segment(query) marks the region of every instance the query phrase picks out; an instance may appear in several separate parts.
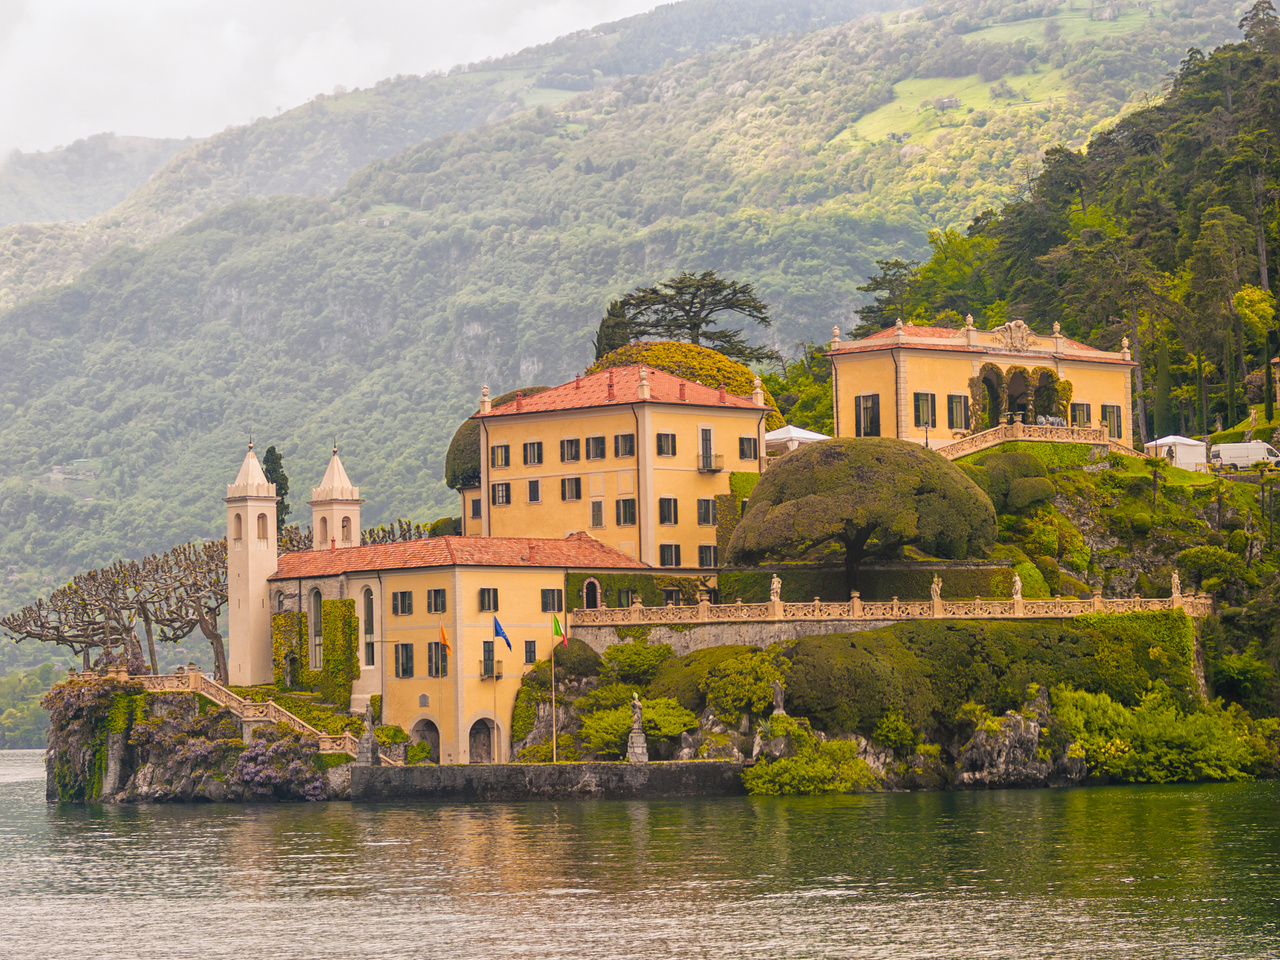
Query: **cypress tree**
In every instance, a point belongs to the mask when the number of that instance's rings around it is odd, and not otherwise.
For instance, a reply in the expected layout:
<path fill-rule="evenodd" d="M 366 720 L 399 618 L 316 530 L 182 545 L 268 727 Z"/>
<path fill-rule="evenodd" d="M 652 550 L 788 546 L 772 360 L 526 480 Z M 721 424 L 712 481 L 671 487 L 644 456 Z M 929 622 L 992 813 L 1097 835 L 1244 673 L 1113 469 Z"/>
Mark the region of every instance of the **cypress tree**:
<path fill-rule="evenodd" d="M 1272 364 L 1272 337 L 1269 330 L 1265 339 L 1266 345 L 1264 371 L 1264 409 L 1266 422 L 1270 424 L 1274 418 L 1275 385 Z"/>
<path fill-rule="evenodd" d="M 1167 436 L 1175 431 L 1171 397 L 1172 391 L 1167 339 L 1160 338 L 1157 354 L 1155 410 L 1156 432 L 1158 437 Z"/>
<path fill-rule="evenodd" d="M 279 537 L 286 525 L 286 519 L 291 507 L 285 498 L 289 490 L 289 480 L 284 470 L 282 458 L 275 445 L 269 447 L 262 457 L 262 468 L 268 482 L 276 485 L 276 493 L 279 498 L 277 514 L 277 532 Z"/>
<path fill-rule="evenodd" d="M 1226 368 L 1227 420 L 1226 428 L 1232 430 L 1237 423 L 1236 396 L 1236 382 L 1234 362 L 1234 343 L 1232 335 L 1229 331 L 1226 338 L 1225 355 Z"/>

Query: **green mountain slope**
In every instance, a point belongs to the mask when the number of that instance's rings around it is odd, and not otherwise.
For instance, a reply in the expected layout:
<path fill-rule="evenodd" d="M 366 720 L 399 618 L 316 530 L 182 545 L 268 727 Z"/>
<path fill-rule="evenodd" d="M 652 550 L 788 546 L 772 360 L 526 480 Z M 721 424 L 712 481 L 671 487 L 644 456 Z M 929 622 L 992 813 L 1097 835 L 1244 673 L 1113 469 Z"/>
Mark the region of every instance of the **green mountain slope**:
<path fill-rule="evenodd" d="M 121 137 L 103 133 L 79 140 L 69 146 L 46 152 L 24 153 L 15 150 L 0 165 L 0 227 L 11 223 L 80 220 L 95 216 L 121 202 L 176 153 L 190 144 L 190 140 Z"/>
<path fill-rule="evenodd" d="M 371 88 L 319 96 L 280 115 L 229 129 L 191 145 L 171 160 L 125 200 L 124 193 L 81 214 L 0 217 L 1 222 L 97 217 L 88 224 L 30 223 L 0 231 L 0 308 L 9 307 L 49 285 L 67 282 L 117 246 L 149 244 L 206 211 L 246 197 L 327 194 L 342 187 L 353 173 L 378 158 L 389 158 L 426 139 L 496 121 L 529 108 L 556 105 L 581 91 L 719 46 L 841 23 L 863 14 L 899 5 L 902 0 L 814 0 L 800 5 L 784 0 L 688 0 L 574 34 L 505 57 L 423 77 L 401 76 L 381 81 Z M 59 183 L 29 182 L 20 183 L 24 211 L 59 210 Z M 5 179 L 0 172 L 0 214 L 4 213 Z"/>
<path fill-rule="evenodd" d="M 1124 15 L 1093 36 L 1091 23 L 1070 24 L 1048 42 L 1040 8 L 1012 7 L 984 19 L 985 5 L 968 0 L 701 55 L 493 125 L 447 135 L 364 169 L 335 197 L 244 200 L 219 207 L 149 248 L 116 250 L 68 286 L 43 291 L 4 315 L 6 346 L 0 366 L 0 528 L 13 571 L 0 596 L 11 605 L 43 581 L 121 554 L 138 554 L 219 530 L 221 487 L 234 472 L 249 431 L 280 446 L 298 490 L 318 479 L 335 433 L 373 523 L 401 513 L 425 520 L 458 508 L 442 481 L 444 451 L 457 423 L 474 409 L 481 382 L 497 391 L 570 376 L 586 364 L 594 324 L 611 297 L 677 269 L 714 269 L 755 282 L 775 308 L 777 346 L 849 327 L 875 257 L 920 254 L 930 229 L 958 224 L 1012 196 L 1048 143 L 1082 143 L 1092 128 L 1155 88 L 1192 42 L 1214 42 L 1230 25 L 1176 4 Z M 1052 72 L 1053 100 L 922 106 L 895 96 L 918 79 L 1020 86 Z M 873 125 L 896 105 L 914 132 L 907 144 L 890 140 Z M 72 481 L 51 466 L 89 460 Z"/>

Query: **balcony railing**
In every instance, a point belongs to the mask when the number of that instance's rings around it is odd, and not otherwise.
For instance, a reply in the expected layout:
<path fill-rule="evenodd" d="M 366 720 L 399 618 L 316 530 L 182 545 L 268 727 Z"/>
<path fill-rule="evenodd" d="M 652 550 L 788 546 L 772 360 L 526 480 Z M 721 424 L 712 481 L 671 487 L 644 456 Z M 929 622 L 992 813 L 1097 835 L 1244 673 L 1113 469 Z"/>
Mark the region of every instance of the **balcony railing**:
<path fill-rule="evenodd" d="M 724 468 L 724 456 L 717 454 L 700 454 L 698 457 L 698 472 L 703 473 L 715 473 L 722 472 Z"/>
<path fill-rule="evenodd" d="M 497 660 L 486 660 L 482 659 L 480 662 L 480 675 L 481 679 L 503 679 L 503 661 Z"/>

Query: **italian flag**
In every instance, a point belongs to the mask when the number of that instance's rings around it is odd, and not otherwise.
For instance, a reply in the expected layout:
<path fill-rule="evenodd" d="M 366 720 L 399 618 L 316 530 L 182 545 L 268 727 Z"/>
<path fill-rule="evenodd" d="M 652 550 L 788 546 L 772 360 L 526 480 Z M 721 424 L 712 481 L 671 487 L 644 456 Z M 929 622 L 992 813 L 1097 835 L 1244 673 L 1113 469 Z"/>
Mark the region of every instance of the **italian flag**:
<path fill-rule="evenodd" d="M 553 637 L 560 638 L 560 646 L 567 646 L 568 639 L 563 631 L 557 616 L 553 613 Z"/>

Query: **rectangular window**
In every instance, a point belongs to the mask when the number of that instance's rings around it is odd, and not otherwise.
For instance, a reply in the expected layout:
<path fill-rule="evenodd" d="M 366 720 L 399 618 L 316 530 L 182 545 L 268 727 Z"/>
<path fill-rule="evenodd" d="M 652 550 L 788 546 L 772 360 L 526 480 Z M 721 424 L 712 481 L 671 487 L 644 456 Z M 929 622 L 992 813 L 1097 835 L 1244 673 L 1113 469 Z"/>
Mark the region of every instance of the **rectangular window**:
<path fill-rule="evenodd" d="M 504 468 L 510 466 L 510 460 L 509 445 L 504 444 L 490 446 L 490 466 L 493 468 Z"/>
<path fill-rule="evenodd" d="M 541 441 L 532 441 L 523 443 L 523 460 L 525 465 L 540 465 L 543 461 L 543 446 Z"/>
<path fill-rule="evenodd" d="M 527 639 L 524 643 L 524 660 L 525 664 L 533 664 L 537 662 L 537 648 L 536 641 Z"/>
<path fill-rule="evenodd" d="M 615 500 L 616 514 L 616 524 L 619 526 L 631 526 L 636 524 L 636 500 L 633 498 Z"/>
<path fill-rule="evenodd" d="M 965 395 L 948 395 L 948 428 L 954 430 L 970 430 L 969 396 Z"/>
<path fill-rule="evenodd" d="M 680 545 L 676 544 L 660 544 L 660 566 L 680 566 Z"/>
<path fill-rule="evenodd" d="M 621 434 L 614 436 L 614 456 L 617 458 L 630 458 L 635 456 L 635 434 Z"/>
<path fill-rule="evenodd" d="M 628 608 L 632 605 L 634 597 L 634 590 L 619 588 L 617 591 L 617 607 L 623 609 Z"/>
<path fill-rule="evenodd" d="M 391 597 L 392 605 L 392 614 L 397 616 L 412 615 L 412 602 L 413 596 L 411 591 L 398 591 L 392 593 Z"/>
<path fill-rule="evenodd" d="M 499 608 L 498 605 L 498 588 L 480 588 L 479 593 L 479 610 L 482 612 L 497 612 Z"/>
<path fill-rule="evenodd" d="M 748 461 L 758 459 L 758 437 L 739 437 L 739 459 Z"/>
<path fill-rule="evenodd" d="M 480 519 L 482 515 L 482 500 L 478 497 L 471 500 L 471 515 L 472 519 Z"/>
<path fill-rule="evenodd" d="M 935 395 L 931 393 L 916 392 L 914 395 L 915 427 L 923 427 L 936 428 L 936 410 Z"/>
<path fill-rule="evenodd" d="M 656 452 L 658 456 L 671 457 L 676 456 L 676 435 L 673 433 L 658 433 L 656 436 Z"/>
<path fill-rule="evenodd" d="M 482 677 L 493 677 L 495 672 L 494 644 L 494 640 L 484 640 L 482 646 Z"/>
<path fill-rule="evenodd" d="M 1108 429 L 1108 436 L 1112 438 L 1121 438 L 1122 433 L 1121 408 L 1117 405 L 1101 405 L 1101 416 Z"/>
<path fill-rule="evenodd" d="M 715 545 L 704 545 L 699 545 L 699 566 L 705 568 L 718 567 L 718 547 Z"/>
<path fill-rule="evenodd" d="M 581 478 L 577 477 L 561 478 L 561 497 L 562 501 L 577 501 L 581 499 Z"/>
<path fill-rule="evenodd" d="M 662 591 L 664 600 L 664 604 L 668 604 L 674 606 L 681 606 L 683 598 L 680 590 L 673 588 L 664 588 Z"/>
<path fill-rule="evenodd" d="M 448 649 L 442 642 L 428 642 L 428 676 L 433 677 L 448 677 Z"/>
<path fill-rule="evenodd" d="M 1072 403 L 1070 406 L 1070 422 L 1072 427 L 1083 427 L 1092 423 L 1091 410 L 1091 404 L 1079 403 Z"/>
<path fill-rule="evenodd" d="M 510 489 L 510 483 L 506 482 L 491 484 L 491 504 L 495 506 L 508 504 L 511 502 Z"/>
<path fill-rule="evenodd" d="M 591 527 L 604 527 L 604 508 L 603 501 L 591 501 Z"/>
<path fill-rule="evenodd" d="M 542 612 L 562 612 L 563 608 L 563 589 L 545 588 L 541 590 L 541 604 Z"/>
<path fill-rule="evenodd" d="M 577 438 L 560 441 L 560 456 L 561 462 L 575 462 L 580 460 L 581 456 L 580 450 L 581 446 L 581 441 Z"/>
<path fill-rule="evenodd" d="M 375 666 L 375 646 L 374 642 L 365 642 L 365 666 Z"/>
<path fill-rule="evenodd" d="M 441 614 L 447 612 L 446 605 L 446 590 L 442 589 L 431 589 L 427 591 L 427 613 Z"/>
<path fill-rule="evenodd" d="M 530 480 L 528 483 L 528 503 L 537 503 L 541 502 L 540 491 L 540 480 Z"/>
<path fill-rule="evenodd" d="M 395 663 L 395 677 L 400 678 L 410 678 L 414 676 L 413 643 L 400 643 L 394 645 Z"/>
<path fill-rule="evenodd" d="M 880 436 L 879 394 L 872 394 L 855 397 L 855 436 L 860 437 L 867 437 Z"/>
<path fill-rule="evenodd" d="M 604 436 L 597 436 L 586 438 L 586 458 L 589 460 L 600 460 L 605 458 L 606 454 L 606 445 Z"/>
<path fill-rule="evenodd" d="M 703 498 L 697 500 L 697 524 L 705 526 L 715 526 L 717 522 L 716 500 L 712 498 Z"/>
<path fill-rule="evenodd" d="M 659 498 L 658 504 L 659 510 L 659 524 L 673 525 L 678 523 L 678 507 L 676 498 Z"/>

